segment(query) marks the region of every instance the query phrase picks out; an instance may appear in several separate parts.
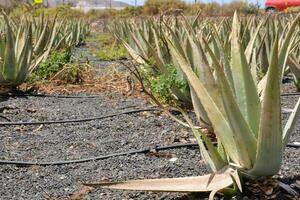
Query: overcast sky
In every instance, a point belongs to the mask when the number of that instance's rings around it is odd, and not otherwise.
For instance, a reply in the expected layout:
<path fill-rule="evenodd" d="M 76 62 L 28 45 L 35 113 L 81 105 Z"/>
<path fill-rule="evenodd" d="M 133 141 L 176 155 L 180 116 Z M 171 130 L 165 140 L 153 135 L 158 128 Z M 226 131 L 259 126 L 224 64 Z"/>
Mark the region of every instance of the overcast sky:
<path fill-rule="evenodd" d="M 264 1 L 264 0 L 248 0 L 249 4 L 250 3 L 256 4 L 257 2 L 258 1 L 260 6 L 263 7 Z M 214 0 L 212 1 L 217 2 L 221 4 L 224 2 L 225 3 L 233 1 L 231 0 Z M 120 1 L 121 1 L 132 4 L 133 6 L 135 2 L 135 0 L 119 0 Z M 136 0 L 137 1 L 138 5 L 142 5 L 144 1 L 145 0 Z M 186 2 L 190 2 L 188 3 L 194 2 L 194 0 L 185 0 Z M 209 2 L 212 0 L 201 0 L 201 2 Z"/>

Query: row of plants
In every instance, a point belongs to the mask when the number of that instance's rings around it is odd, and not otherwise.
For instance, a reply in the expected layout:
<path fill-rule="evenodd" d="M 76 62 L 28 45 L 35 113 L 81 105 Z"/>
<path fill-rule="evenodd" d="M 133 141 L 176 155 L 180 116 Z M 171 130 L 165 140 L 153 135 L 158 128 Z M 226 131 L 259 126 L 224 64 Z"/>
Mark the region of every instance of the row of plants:
<path fill-rule="evenodd" d="M 191 24 L 188 30 L 193 30 L 197 36 L 201 35 L 216 54 L 218 60 L 221 60 L 226 68 L 231 64 L 226 61 L 226 58 L 231 58 L 234 54 L 232 46 L 234 37 L 238 38 L 246 55 L 247 62 L 249 63 L 252 75 L 255 82 L 261 90 L 264 83 L 266 73 L 271 60 L 271 51 L 276 31 L 281 36 L 280 43 L 284 43 L 285 39 L 289 39 L 291 45 L 284 47 L 288 53 L 282 55 L 284 59 L 283 68 L 281 78 L 288 73 L 292 72 L 295 85 L 300 91 L 299 82 L 299 76 L 300 48 L 298 43 L 300 38 L 297 33 L 300 27 L 296 26 L 291 38 L 287 38 L 287 29 L 284 24 L 289 24 L 293 17 L 275 17 L 277 18 L 267 17 L 263 18 L 259 17 L 241 18 L 238 35 L 232 36 L 233 27 L 231 18 L 225 18 L 221 20 L 209 19 L 200 19 L 200 15 L 194 19 L 182 18 L 173 20 L 168 17 L 151 20 L 131 20 L 119 22 L 111 25 L 110 30 L 124 45 L 131 57 L 138 63 L 144 66 L 141 69 L 148 75 L 151 68 L 151 76 L 146 76 L 152 80 L 159 76 L 169 73 L 167 69 L 170 65 L 177 69 L 176 74 L 178 80 L 182 82 L 187 82 L 178 66 L 178 62 L 171 53 L 169 44 L 166 40 L 170 33 L 177 36 L 182 42 L 182 51 L 190 52 L 191 46 L 188 37 L 185 23 Z M 188 103 L 189 95 L 189 88 L 178 88 L 171 92 L 179 99 Z M 177 90 L 181 90 L 185 95 L 179 94 Z M 213 62 L 210 58 L 209 63 Z"/>
<path fill-rule="evenodd" d="M 83 43 L 85 38 L 89 32 L 89 27 L 87 23 L 81 20 L 75 22 L 70 20 L 60 20 L 56 17 L 52 18 L 46 18 L 42 13 L 38 18 L 31 15 L 24 15 L 20 17 L 10 17 L 2 10 L 0 22 L 0 56 L 1 60 L 0 67 L 0 85 L 3 86 L 15 87 L 25 82 L 31 74 L 35 72 L 40 66 L 53 52 L 67 49 L 71 49 Z"/>
<path fill-rule="evenodd" d="M 209 176 L 195 178 L 189 186 L 183 179 L 132 181 L 106 185 L 99 185 L 111 188 L 169 191 L 212 191 L 211 200 L 216 192 L 221 192 L 225 194 L 236 192 L 238 187 L 242 191 L 242 179 L 257 179 L 277 174 L 281 168 L 283 153 L 300 112 L 300 99 L 299 99 L 284 128 L 282 127 L 281 106 L 281 89 L 283 77 L 289 73 L 293 73 L 295 85 L 299 88 L 300 54 L 299 38 L 300 23 L 300 15 L 280 17 L 276 16 L 241 18 L 235 13 L 232 18 L 217 19 L 187 18 L 183 16 L 176 18 L 165 18 L 142 20 L 129 20 L 116 22 L 110 27 L 111 31 L 124 45 L 132 59 L 137 66 L 132 71 L 146 88 L 152 92 L 157 92 L 153 86 L 153 82 L 160 82 L 163 89 L 168 89 L 168 97 L 172 97 L 173 101 L 192 105 L 197 117 L 199 126 L 194 125 L 184 111 L 184 107 L 180 107 L 187 123 L 191 128 L 198 142 L 202 157 L 213 173 Z M 204 129 L 208 129 L 215 134 L 217 141 L 216 146 L 205 133 Z M 165 81 L 159 81 L 162 77 L 171 80 L 172 85 L 165 86 Z M 202 182 L 193 185 L 193 181 L 201 179 Z M 156 98 L 155 102 L 162 105 Z M 223 182 L 219 179 L 222 174 Z"/>

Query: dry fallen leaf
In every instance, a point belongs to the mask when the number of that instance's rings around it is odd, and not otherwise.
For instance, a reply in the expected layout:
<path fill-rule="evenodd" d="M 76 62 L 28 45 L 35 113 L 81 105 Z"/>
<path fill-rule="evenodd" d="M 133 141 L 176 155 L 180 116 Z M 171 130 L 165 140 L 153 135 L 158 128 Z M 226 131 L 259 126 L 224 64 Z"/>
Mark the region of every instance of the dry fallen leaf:
<path fill-rule="evenodd" d="M 241 190 L 241 184 L 239 180 L 237 170 L 232 168 L 228 167 L 216 173 L 207 175 L 194 177 L 174 178 L 150 179 L 140 180 L 136 180 L 120 182 L 113 182 L 91 183 L 84 183 L 84 185 L 93 187 L 97 187 L 113 189 L 132 190 L 144 191 L 163 192 L 211 192 L 215 193 L 215 192 L 230 186 L 233 184 L 233 178 L 237 184 L 239 189 Z"/>
<path fill-rule="evenodd" d="M 264 191 L 266 195 L 271 195 L 273 192 L 274 188 L 272 187 L 268 187 L 268 189 L 267 187 L 265 191 Z"/>
<path fill-rule="evenodd" d="M 29 107 L 30 108 L 26 108 L 25 110 L 30 113 L 36 113 L 37 110 L 33 108 Z"/>
<path fill-rule="evenodd" d="M 99 180 L 104 181 L 109 181 L 109 178 L 104 176 L 105 177 L 103 177 Z"/>
<path fill-rule="evenodd" d="M 160 158 L 163 158 L 170 159 L 174 157 L 177 157 L 173 154 L 168 152 L 162 152 L 152 151 L 154 152 L 150 152 L 146 155 L 153 156 Z"/>
<path fill-rule="evenodd" d="M 70 197 L 68 200 L 83 200 L 87 194 L 91 192 L 93 189 L 92 187 L 84 186 L 83 189 L 75 193 L 71 196 Z"/>

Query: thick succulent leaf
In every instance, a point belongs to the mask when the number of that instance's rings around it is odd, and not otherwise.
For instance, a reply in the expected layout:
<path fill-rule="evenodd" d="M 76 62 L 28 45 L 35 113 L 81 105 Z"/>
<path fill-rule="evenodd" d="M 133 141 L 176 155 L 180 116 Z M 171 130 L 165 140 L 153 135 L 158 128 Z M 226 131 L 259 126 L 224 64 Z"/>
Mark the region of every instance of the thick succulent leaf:
<path fill-rule="evenodd" d="M 192 63 L 192 67 L 195 72 L 204 86 L 205 87 L 209 90 L 212 96 L 215 100 L 215 101 L 221 109 L 222 108 L 222 104 L 220 96 L 221 96 L 219 90 L 218 92 L 217 86 L 205 55 L 200 43 L 195 36 L 193 37 L 188 35 L 189 41 L 191 45 L 191 50 L 192 50 L 190 63 Z M 195 94 L 194 90 L 191 91 L 193 102 L 194 108 L 196 112 L 198 119 L 203 119 L 206 123 L 210 124 L 210 121 L 201 102 Z"/>
<path fill-rule="evenodd" d="M 211 36 L 212 38 L 212 40 L 216 40 L 217 45 L 220 50 L 220 60 L 221 58 L 223 65 L 224 63 L 224 70 L 227 77 L 229 81 L 231 87 L 234 91 L 234 85 L 233 80 L 232 73 L 230 65 L 230 60 L 228 59 L 230 56 L 230 49 L 229 51 L 226 47 L 226 44 L 222 45 L 222 44 L 221 40 L 216 31 L 215 31 L 213 35 Z"/>
<path fill-rule="evenodd" d="M 299 98 L 297 103 L 292 112 L 285 126 L 283 133 L 283 146 L 285 147 L 289 141 L 290 135 L 291 135 L 296 123 L 299 118 L 300 114 L 300 98 Z"/>
<path fill-rule="evenodd" d="M 158 55 L 158 51 L 152 47 L 150 43 L 142 36 L 141 37 L 144 41 L 145 45 L 147 45 L 148 50 L 151 56 L 155 61 L 155 67 L 157 67 L 161 74 L 162 73 L 164 74 L 168 72 L 167 71 L 166 65 L 163 59 Z"/>
<path fill-rule="evenodd" d="M 262 26 L 266 22 L 268 18 L 265 20 L 261 20 L 261 21 L 258 26 L 257 26 L 255 31 L 253 35 L 252 34 L 251 39 L 248 44 L 245 51 L 245 56 L 248 63 L 250 63 L 253 52 L 253 48 L 254 49 L 257 37 L 258 36 Z"/>
<path fill-rule="evenodd" d="M 6 24 L 6 42 L 5 53 L 3 61 L 3 70 L 2 68 L 3 77 L 8 81 L 13 83 L 15 80 L 17 76 L 18 71 L 16 63 L 15 52 L 15 44 L 13 36 L 13 32 L 9 23 L 6 15 L 4 15 L 4 19 Z"/>
<path fill-rule="evenodd" d="M 130 32 L 132 38 L 135 43 L 135 44 L 137 47 L 139 51 L 139 53 L 143 58 L 148 59 L 149 59 L 147 56 L 147 54 L 142 43 L 142 40 L 137 39 L 136 35 L 132 32 Z"/>
<path fill-rule="evenodd" d="M 252 131 L 257 137 L 259 127 L 260 113 L 260 100 L 257 92 L 256 85 L 252 77 L 249 65 L 243 50 L 239 41 L 238 33 L 239 29 L 233 28 L 232 36 L 231 40 L 232 44 L 231 49 L 231 68 L 233 76 L 234 86 L 236 99 L 240 109 L 244 117 L 252 130 Z M 238 21 L 236 13 L 235 13 L 233 22 L 232 27 L 238 27 Z"/>
<path fill-rule="evenodd" d="M 281 77 L 283 73 L 283 71 L 285 66 L 284 65 L 290 52 L 289 51 L 292 46 L 291 39 L 292 39 L 294 34 L 295 34 L 295 29 L 297 26 L 299 22 L 300 18 L 300 14 L 299 13 L 295 19 L 294 19 L 289 28 L 287 33 L 286 34 L 284 38 L 284 33 L 281 38 L 282 43 L 279 54 L 278 63 L 278 64 L 280 67 Z"/>
<path fill-rule="evenodd" d="M 32 55 L 32 41 L 31 26 L 27 26 L 29 27 L 25 29 L 23 34 L 20 39 L 21 40 L 25 41 L 23 45 L 21 47 L 19 44 L 18 48 L 22 49 L 21 54 L 16 58 L 18 58 L 17 63 L 18 61 L 18 75 L 16 80 L 20 83 L 19 84 L 23 83 L 27 78 L 29 74 L 29 68 L 31 63 Z M 21 44 L 23 43 L 18 43 Z"/>
<path fill-rule="evenodd" d="M 191 128 L 193 133 L 194 133 L 195 138 L 196 138 L 199 145 L 201 155 L 208 167 L 214 172 L 215 172 L 222 169 L 223 168 L 229 164 L 224 160 L 223 160 L 217 149 L 212 143 L 205 133 L 203 133 L 201 129 L 196 129 L 187 115 L 182 111 L 182 113 L 185 119 L 188 123 Z"/>
<path fill-rule="evenodd" d="M 60 24 L 58 22 L 57 24 L 57 19 L 56 17 L 58 16 L 55 16 L 53 23 L 51 27 L 51 32 L 48 38 L 47 45 L 46 47 L 45 45 L 45 51 L 46 53 L 44 55 L 44 60 L 48 57 L 54 45 L 54 42 L 58 34 L 58 32 L 60 28 Z"/>
<path fill-rule="evenodd" d="M 197 119 L 200 123 L 200 125 L 204 127 L 211 126 L 211 123 L 205 110 L 200 100 L 197 96 L 193 88 L 191 87 L 190 86 L 191 97 L 194 110 L 197 117 Z"/>
<path fill-rule="evenodd" d="M 212 97 L 209 91 L 204 87 L 202 83 L 187 62 L 172 44 L 170 41 L 170 48 L 172 53 L 177 60 L 182 70 L 188 78 L 189 83 L 194 90 L 197 96 L 200 100 L 206 111 L 210 120 L 211 121 L 217 136 L 221 141 L 229 157 L 236 163 L 243 165 L 240 160 L 239 154 L 237 150 L 238 149 L 236 145 L 234 140 L 234 136 L 231 128 L 227 121 L 226 116 L 224 116 L 220 109 L 216 104 L 215 100 Z"/>
<path fill-rule="evenodd" d="M 234 138 L 238 148 L 239 148 L 240 159 L 242 160 L 243 164 L 242 166 L 246 168 L 251 168 L 253 163 L 255 159 L 256 145 L 256 140 L 254 134 L 249 125 L 246 121 L 244 116 L 239 108 L 238 103 L 235 98 L 231 88 L 228 80 L 217 59 L 209 48 L 208 46 L 207 48 L 213 60 L 216 73 L 219 84 L 218 85 L 222 92 L 223 96 L 224 107 L 228 118 L 228 122 L 230 125 L 234 133 Z M 233 77 L 237 76 L 233 73 Z"/>
<path fill-rule="evenodd" d="M 144 64 L 146 63 L 144 58 L 140 55 L 132 48 L 131 47 L 127 42 L 123 41 L 123 44 L 127 50 L 127 51 L 131 57 L 134 61 L 140 64 Z"/>
<path fill-rule="evenodd" d="M 252 170 L 249 171 L 249 174 L 253 176 L 265 176 L 272 175 L 276 174 L 279 170 L 281 165 L 282 160 L 283 144 L 281 118 L 280 88 L 281 75 L 280 67 L 278 64 L 278 38 L 277 35 L 273 47 L 271 61 L 267 75 L 266 84 L 263 95 L 262 107 L 260 123 L 257 146 L 257 152 L 255 164 Z"/>
<path fill-rule="evenodd" d="M 300 78 L 300 65 L 297 61 L 297 58 L 293 55 L 292 55 L 288 57 L 287 63 L 289 66 L 292 73 L 298 78 Z"/>
<path fill-rule="evenodd" d="M 84 185 L 92 187 L 98 187 L 111 189 L 132 190 L 148 191 L 165 192 L 207 192 L 219 190 L 223 189 L 232 185 L 233 183 L 232 174 L 237 174 L 237 171 L 231 168 L 227 168 L 219 172 L 202 176 L 193 177 L 175 178 L 169 178 L 141 180 L 136 180 L 120 182 L 114 182 L 92 183 L 85 183 Z"/>
<path fill-rule="evenodd" d="M 164 56 L 162 52 L 162 50 L 160 46 L 159 35 L 158 37 L 158 32 L 155 28 L 151 27 L 151 30 L 153 33 L 154 40 L 157 53 L 157 54 L 159 58 L 163 63 L 164 65 L 168 63 L 166 63 L 164 61 Z"/>
<path fill-rule="evenodd" d="M 46 47 L 48 40 L 48 39 L 50 36 L 50 34 L 48 28 L 48 21 L 47 21 L 43 28 L 41 35 L 40 35 L 38 40 L 35 45 L 34 49 L 34 53 L 37 55 L 39 55 L 43 53 Z"/>
<path fill-rule="evenodd" d="M 23 25 L 19 25 L 21 26 L 19 27 L 15 41 L 15 50 L 14 48 L 15 52 L 16 60 L 18 61 L 20 58 L 20 54 L 22 53 L 24 45 L 26 41 L 24 36 L 26 33 L 25 29 L 26 29 Z"/>

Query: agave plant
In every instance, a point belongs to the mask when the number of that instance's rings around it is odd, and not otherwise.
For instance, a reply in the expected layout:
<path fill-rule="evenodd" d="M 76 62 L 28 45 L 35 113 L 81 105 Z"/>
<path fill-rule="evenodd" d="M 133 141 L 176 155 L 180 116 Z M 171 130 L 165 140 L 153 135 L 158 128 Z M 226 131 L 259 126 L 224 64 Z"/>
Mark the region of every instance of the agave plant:
<path fill-rule="evenodd" d="M 213 145 L 212 141 L 200 129 L 196 129 L 185 114 L 184 115 L 198 141 L 202 157 L 213 173 L 200 177 L 128 181 L 129 182 L 113 183 L 87 184 L 89 186 L 131 190 L 139 190 L 185 192 L 192 192 L 211 191 L 210 199 L 213 199 L 214 194 L 219 191 L 227 192 L 223 189 L 233 185 L 242 190 L 240 177 L 255 179 L 277 174 L 281 167 L 284 148 L 286 146 L 300 112 L 300 98 L 283 129 L 282 125 L 280 95 L 281 79 L 284 68 L 285 59 L 289 56 L 289 44 L 300 19 L 299 14 L 287 28 L 285 40 L 279 39 L 280 30 L 274 30 L 275 35 L 271 45 L 268 69 L 262 83 L 258 84 L 253 75 L 251 69 L 253 65 L 250 58 L 254 48 L 255 40 L 250 39 L 244 44 L 241 36 L 243 24 L 235 12 L 232 22 L 231 31 L 228 40 L 231 53 L 225 52 L 227 48 L 220 48 L 217 53 L 208 41 L 207 35 L 196 32 L 191 25 L 186 24 L 185 32 L 189 49 L 186 48 L 187 43 L 182 41 L 175 32 L 169 31 L 165 36 L 172 55 L 188 81 L 192 91 L 194 109 L 198 111 L 201 104 L 201 111 L 204 112 L 210 122 L 218 141 L 217 146 Z M 219 41 L 212 31 L 209 35 L 211 41 Z M 261 25 L 257 25 L 258 30 Z"/>

